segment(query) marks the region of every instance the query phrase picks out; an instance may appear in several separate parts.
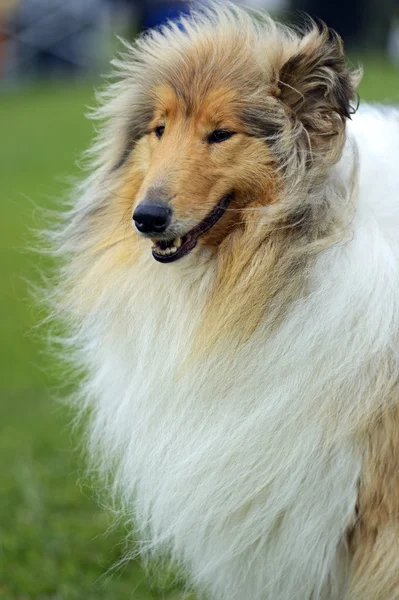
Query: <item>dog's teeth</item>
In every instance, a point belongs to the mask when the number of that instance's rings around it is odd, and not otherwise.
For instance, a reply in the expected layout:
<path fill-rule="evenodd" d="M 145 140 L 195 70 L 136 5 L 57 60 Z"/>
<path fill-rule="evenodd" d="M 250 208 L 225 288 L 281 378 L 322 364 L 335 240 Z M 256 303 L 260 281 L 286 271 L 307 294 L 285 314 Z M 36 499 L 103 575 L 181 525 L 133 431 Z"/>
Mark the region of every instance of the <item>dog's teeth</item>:
<path fill-rule="evenodd" d="M 152 250 L 153 250 L 159 255 L 165 256 L 173 254 L 177 252 L 178 248 L 182 246 L 181 238 L 177 238 L 172 242 L 168 242 L 169 244 L 173 244 L 165 248 L 164 249 L 160 243 L 156 243 L 152 246 Z"/>

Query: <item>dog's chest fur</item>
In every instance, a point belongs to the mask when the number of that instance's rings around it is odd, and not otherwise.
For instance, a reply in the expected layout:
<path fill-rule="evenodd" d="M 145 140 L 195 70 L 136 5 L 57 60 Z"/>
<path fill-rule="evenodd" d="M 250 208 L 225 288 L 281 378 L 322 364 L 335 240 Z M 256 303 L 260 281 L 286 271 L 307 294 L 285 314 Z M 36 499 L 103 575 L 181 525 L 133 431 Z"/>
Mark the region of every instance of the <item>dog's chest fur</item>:
<path fill-rule="evenodd" d="M 326 382 L 325 371 L 342 358 L 336 339 L 330 339 L 315 316 L 328 301 L 328 289 L 313 296 L 313 306 L 299 303 L 283 327 L 270 338 L 260 330 L 238 354 L 230 355 L 228 344 L 215 349 L 215 356 L 206 355 L 199 361 L 189 356 L 192 339 L 198 325 L 207 284 L 203 278 L 186 285 L 184 273 L 161 272 L 161 268 L 147 261 L 138 269 L 136 283 L 127 293 L 125 308 L 114 304 L 102 324 L 90 392 L 96 397 L 92 434 L 93 447 L 103 458 L 105 467 L 115 470 L 115 481 L 129 514 L 135 513 L 141 537 L 151 549 L 169 552 L 189 570 L 195 581 L 208 590 L 212 598 L 270 600 L 341 598 L 346 569 L 345 531 L 352 522 L 355 507 L 360 460 L 347 432 L 349 407 L 340 406 L 334 381 Z"/>
<path fill-rule="evenodd" d="M 309 276 L 307 294 L 287 308 L 284 321 L 271 332 L 264 323 L 237 352 L 232 352 L 230 332 L 202 354 L 191 351 L 212 283 L 213 269 L 209 256 L 193 256 L 176 268 L 156 264 L 147 252 L 140 263 L 111 273 L 95 311 L 84 321 L 78 342 L 86 339 L 82 359 L 90 373 L 81 393 L 92 411 L 90 454 L 109 477 L 127 512 L 135 520 L 144 546 L 155 552 L 168 552 L 189 571 L 190 579 L 215 600 L 343 600 L 350 566 L 345 539 L 354 519 L 362 457 L 358 426 L 389 398 L 392 364 L 398 364 L 397 331 L 399 265 L 397 190 L 397 170 L 386 167 L 385 152 L 377 151 L 368 138 L 374 127 L 380 131 L 385 121 L 372 115 L 354 121 L 353 130 L 360 141 L 361 168 L 356 194 L 356 214 L 344 241 L 320 252 Z M 337 167 L 344 173 L 346 159 Z M 387 123 L 386 139 L 393 128 Z M 397 135 L 391 142 L 396 153 Z"/>

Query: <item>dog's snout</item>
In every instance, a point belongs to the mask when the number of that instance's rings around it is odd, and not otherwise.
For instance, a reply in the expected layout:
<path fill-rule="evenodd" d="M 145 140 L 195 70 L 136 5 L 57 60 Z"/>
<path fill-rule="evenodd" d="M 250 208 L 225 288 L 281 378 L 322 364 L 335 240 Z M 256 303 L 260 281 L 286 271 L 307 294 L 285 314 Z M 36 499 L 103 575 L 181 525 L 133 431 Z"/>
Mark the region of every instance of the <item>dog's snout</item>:
<path fill-rule="evenodd" d="M 169 207 L 163 203 L 145 202 L 141 202 L 136 208 L 133 215 L 133 219 L 138 230 L 142 233 L 161 233 L 165 231 L 170 222 L 171 211 Z"/>

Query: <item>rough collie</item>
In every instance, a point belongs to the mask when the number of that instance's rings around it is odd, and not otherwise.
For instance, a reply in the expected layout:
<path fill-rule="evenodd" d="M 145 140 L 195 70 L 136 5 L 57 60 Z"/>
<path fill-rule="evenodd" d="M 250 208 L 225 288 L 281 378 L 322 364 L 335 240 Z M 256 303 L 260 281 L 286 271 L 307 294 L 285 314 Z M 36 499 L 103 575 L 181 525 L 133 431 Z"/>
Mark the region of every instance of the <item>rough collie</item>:
<path fill-rule="evenodd" d="M 364 107 L 356 111 L 356 86 L 360 76 L 346 65 L 341 38 L 323 26 L 312 25 L 301 33 L 231 5 L 215 4 L 176 23 L 143 35 L 114 62 L 115 78 L 103 95 L 95 115 L 102 123 L 92 152 L 88 176 L 76 191 L 74 201 L 55 237 L 59 254 L 65 258 L 56 301 L 71 334 L 67 342 L 85 375 L 77 399 L 81 411 L 89 415 L 88 445 L 93 464 L 135 531 L 144 555 L 165 556 L 181 566 L 197 593 L 214 600 L 387 600 L 399 599 L 399 405 L 398 382 L 399 261 L 399 112 Z"/>

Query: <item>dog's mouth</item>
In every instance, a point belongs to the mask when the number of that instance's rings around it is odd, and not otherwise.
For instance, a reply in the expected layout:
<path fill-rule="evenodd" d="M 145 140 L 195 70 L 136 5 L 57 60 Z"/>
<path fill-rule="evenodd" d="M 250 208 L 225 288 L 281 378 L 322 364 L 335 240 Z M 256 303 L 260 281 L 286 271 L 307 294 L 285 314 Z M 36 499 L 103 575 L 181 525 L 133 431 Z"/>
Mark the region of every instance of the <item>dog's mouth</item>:
<path fill-rule="evenodd" d="M 189 254 L 196 246 L 199 237 L 208 231 L 222 218 L 232 199 L 233 195 L 229 194 L 222 198 L 210 213 L 196 226 L 183 236 L 170 240 L 154 240 L 154 244 L 152 248 L 152 254 L 155 260 L 162 263 L 170 263 L 178 260 Z"/>

